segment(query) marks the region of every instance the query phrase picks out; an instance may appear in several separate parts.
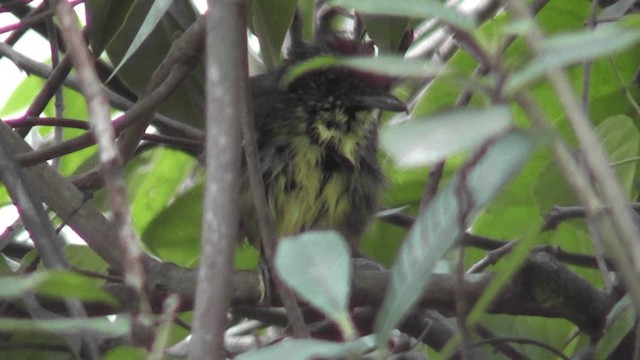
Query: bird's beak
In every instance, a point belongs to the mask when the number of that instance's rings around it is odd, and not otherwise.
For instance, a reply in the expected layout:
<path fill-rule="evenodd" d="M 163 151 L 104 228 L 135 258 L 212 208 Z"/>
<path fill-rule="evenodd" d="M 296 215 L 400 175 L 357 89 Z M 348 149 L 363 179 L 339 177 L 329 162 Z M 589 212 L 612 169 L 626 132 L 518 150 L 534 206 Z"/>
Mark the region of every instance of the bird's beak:
<path fill-rule="evenodd" d="M 401 100 L 394 96 L 389 94 L 375 96 L 373 95 L 368 96 L 364 96 L 360 98 L 361 104 L 366 107 L 396 112 L 408 112 L 407 107 L 405 103 Z"/>

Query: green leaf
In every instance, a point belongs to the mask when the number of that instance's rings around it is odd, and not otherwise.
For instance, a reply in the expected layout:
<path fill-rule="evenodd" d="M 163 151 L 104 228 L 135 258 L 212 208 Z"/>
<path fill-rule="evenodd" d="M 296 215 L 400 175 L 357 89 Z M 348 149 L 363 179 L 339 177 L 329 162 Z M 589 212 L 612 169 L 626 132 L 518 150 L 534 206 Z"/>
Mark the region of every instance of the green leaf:
<path fill-rule="evenodd" d="M 524 87 L 545 74 L 548 70 L 560 68 L 576 63 L 614 54 L 631 46 L 640 41 L 640 29 L 628 29 L 614 24 L 600 25 L 594 30 L 585 30 L 548 37 L 540 45 L 540 53 L 523 69 L 513 74 L 505 87 L 507 93 L 512 93 Z"/>
<path fill-rule="evenodd" d="M 109 266 L 98 254 L 89 247 L 85 245 L 80 245 L 70 244 L 63 247 L 64 255 L 70 265 L 76 268 L 84 270 L 91 271 L 98 273 L 107 273 Z"/>
<path fill-rule="evenodd" d="M 161 211 L 151 220 L 141 236 L 143 242 L 152 253 L 162 259 L 182 266 L 191 267 L 197 264 L 200 252 L 202 205 L 203 190 L 201 183 L 176 198 L 167 208 Z M 255 247 L 240 243 L 235 253 L 234 265 L 236 269 L 249 270 L 256 268 L 259 260 L 259 252 Z"/>
<path fill-rule="evenodd" d="M 105 355 L 104 360 L 146 360 L 149 358 L 149 354 L 143 349 L 138 347 L 128 346 L 118 346 L 108 351 Z M 167 357 L 168 359 L 171 357 Z"/>
<path fill-rule="evenodd" d="M 27 276 L 4 276 L 0 277 L 0 298 L 7 299 L 12 299 L 20 297 L 26 293 L 34 291 L 38 286 L 45 282 L 49 275 L 49 274 L 42 272 L 37 272 Z"/>
<path fill-rule="evenodd" d="M 308 360 L 320 358 L 334 358 L 336 357 L 357 358 L 356 355 L 361 354 L 373 347 L 374 343 L 373 335 L 353 341 L 341 343 L 311 339 L 286 339 L 276 344 L 242 354 L 235 357 L 236 360 L 279 360 L 283 359 L 294 360 Z"/>
<path fill-rule="evenodd" d="M 376 15 L 365 15 L 363 18 L 367 32 L 367 33 L 374 41 L 381 53 L 396 53 L 401 40 L 406 30 L 411 28 L 414 22 L 407 20 L 409 19 L 394 17 L 388 17 Z"/>
<path fill-rule="evenodd" d="M 171 4 L 173 3 L 173 0 L 154 0 L 145 18 L 128 48 L 118 64 L 113 71 L 111 77 L 116 74 L 123 64 L 127 62 L 134 52 L 135 53 L 159 23 Z"/>
<path fill-rule="evenodd" d="M 0 318 L 0 331 L 5 332 L 21 332 L 54 333 L 67 332 L 75 334 L 88 331 L 93 332 L 98 332 L 110 336 L 121 336 L 129 334 L 130 324 L 129 316 L 123 315 L 119 315 L 112 321 L 105 317 L 81 319 L 71 318 L 44 320 L 30 320 L 22 319 Z"/>
<path fill-rule="evenodd" d="M 381 134 L 381 143 L 383 148 L 394 160 L 401 167 L 431 165 L 454 154 L 476 146 L 485 141 L 489 138 L 507 130 L 511 125 L 511 111 L 505 106 L 496 106 L 481 110 L 473 109 L 467 109 L 451 111 L 424 119 L 417 119 L 395 126 L 391 126 L 384 128 Z"/>
<path fill-rule="evenodd" d="M 601 122 L 596 128 L 599 138 L 606 149 L 612 163 L 623 162 L 614 167 L 626 193 L 631 195 L 635 189 L 634 182 L 636 171 L 636 165 L 638 161 L 626 162 L 623 161 L 637 157 L 640 150 L 640 133 L 631 119 L 624 115 L 615 115 Z M 578 201 L 563 175 L 551 158 L 542 169 L 533 190 L 535 202 L 543 213 L 548 212 L 554 205 L 565 206 L 572 206 L 577 205 Z"/>
<path fill-rule="evenodd" d="M 598 342 L 596 346 L 596 359 L 607 359 L 625 337 L 634 327 L 636 320 L 636 313 L 628 296 L 626 296 L 619 300 L 607 316 L 606 323 L 606 329 L 603 333 L 603 337 Z"/>
<path fill-rule="evenodd" d="M 354 8 L 358 13 L 369 14 L 375 14 L 391 16 L 398 16 L 412 18 L 429 18 L 438 17 L 444 22 L 454 26 L 458 28 L 470 31 L 474 29 L 476 25 L 475 19 L 471 16 L 463 14 L 452 7 L 445 6 L 442 2 L 434 0 L 408 0 L 398 1 L 376 0 L 333 0 L 330 4 L 346 8 Z"/>
<path fill-rule="evenodd" d="M 391 77 L 398 77 L 405 78 L 409 77 L 418 78 L 431 77 L 441 72 L 441 68 L 426 60 L 406 59 L 400 56 L 389 55 L 374 57 L 344 57 L 344 58 L 326 55 L 315 57 L 296 65 L 285 74 L 281 79 L 281 83 L 284 87 L 301 75 L 311 71 L 335 67 L 346 67 L 354 69 L 383 75 Z"/>
<path fill-rule="evenodd" d="M 389 333 L 419 298 L 437 263 L 472 222 L 478 212 L 488 204 L 514 175 L 520 170 L 536 146 L 535 135 L 521 132 L 512 132 L 491 144 L 480 157 L 463 166 L 454 179 L 444 188 L 440 190 L 426 209 L 420 215 L 408 235 L 393 266 L 389 290 L 376 323 L 376 327 L 379 338 L 379 344 L 384 344 Z M 463 225 L 460 221 L 461 217 L 467 219 Z M 460 198 L 464 198 L 464 203 L 460 205 Z"/>
<path fill-rule="evenodd" d="M 88 27 L 88 36 L 93 51 L 96 56 L 100 55 L 106 47 L 116 36 L 122 28 L 136 0 L 87 0 L 85 3 Z"/>
<path fill-rule="evenodd" d="M 166 207 L 175 196 L 177 191 L 196 164 L 196 160 L 182 152 L 164 148 L 157 148 L 146 152 L 129 163 L 127 167 L 127 179 L 130 185 L 129 189 L 131 196 L 131 207 L 134 227 L 142 234 L 151 220 Z"/>
<path fill-rule="evenodd" d="M 411 59 L 407 59 L 400 56 L 385 55 L 376 57 L 352 57 L 341 59 L 338 66 L 344 66 L 359 70 L 385 75 L 391 77 L 408 77 L 419 78 L 432 77 L 440 73 L 441 67 L 425 60 Z"/>
<path fill-rule="evenodd" d="M 113 296 L 102 288 L 104 280 L 94 278 L 90 278 L 71 271 L 63 270 L 59 271 L 47 271 L 48 276 L 38 285 L 36 289 L 39 294 L 62 299 L 71 298 L 87 301 L 94 301 L 103 302 L 107 304 L 115 305 L 119 302 Z"/>
<path fill-rule="evenodd" d="M 253 29 L 260 42 L 260 48 L 263 60 L 270 69 L 281 62 L 281 49 L 285 36 L 291 24 L 296 7 L 297 0 L 256 0 L 251 2 L 252 6 Z"/>
<path fill-rule="evenodd" d="M 37 95 L 38 91 L 44 84 L 45 80 L 32 75 L 25 78 L 13 91 L 0 110 L 0 117 L 2 117 L 26 110 L 30 104 L 33 98 Z"/>
<path fill-rule="evenodd" d="M 343 237 L 335 231 L 312 231 L 291 237 L 286 237 L 280 240 L 275 259 L 275 266 L 282 279 L 306 301 L 320 310 L 338 324 L 346 339 L 350 339 L 356 334 L 350 319 L 348 310 L 350 278 L 351 270 L 349 249 Z"/>
<path fill-rule="evenodd" d="M 338 66 L 339 60 L 337 57 L 326 55 L 322 56 L 318 56 L 311 59 L 303 62 L 295 66 L 291 69 L 282 77 L 281 82 L 281 86 L 286 86 L 298 77 L 310 71 L 322 69 L 334 66 Z"/>
<path fill-rule="evenodd" d="M 145 91 L 152 76 L 169 51 L 173 41 L 195 21 L 198 15 L 191 1 L 174 1 L 162 17 L 158 25 L 147 35 L 142 44 L 135 53 L 131 54 L 129 60 L 125 63 L 121 62 L 133 42 L 148 14 L 153 3 L 152 1 L 135 1 L 126 12 L 126 18 L 122 19 L 123 14 L 119 13 L 112 18 L 108 17 L 104 20 L 103 28 L 108 30 L 106 52 L 112 64 L 122 64 L 117 74 L 129 88 L 138 95 Z M 159 112 L 178 121 L 198 127 L 202 127 L 204 123 L 203 118 L 205 104 L 204 95 L 204 67 L 199 63 L 194 69 L 192 74 L 188 76 L 173 94 L 159 107 Z M 97 6 L 88 8 L 89 15 L 100 17 L 101 7 Z M 114 2 L 113 6 L 120 5 Z"/>
<path fill-rule="evenodd" d="M 635 189 L 635 178 L 639 152 L 640 148 L 640 132 L 632 119 L 625 115 L 614 115 L 600 123 L 596 128 L 597 133 L 608 154 L 610 160 L 615 166 L 616 173 L 626 193 L 629 194 Z"/>
<path fill-rule="evenodd" d="M 163 260 L 175 263 L 182 266 L 193 266 L 198 258 L 200 246 L 202 203 L 202 185 L 198 185 L 179 197 L 168 207 L 159 213 L 147 226 L 141 237 L 143 242 L 148 248 L 152 252 Z"/>

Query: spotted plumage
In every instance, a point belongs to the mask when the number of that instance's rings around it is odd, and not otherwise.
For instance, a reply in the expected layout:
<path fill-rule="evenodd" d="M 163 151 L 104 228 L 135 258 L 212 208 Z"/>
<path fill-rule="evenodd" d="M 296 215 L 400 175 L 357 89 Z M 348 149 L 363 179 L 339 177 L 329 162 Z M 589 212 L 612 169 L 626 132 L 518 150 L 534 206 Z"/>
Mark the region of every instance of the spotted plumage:
<path fill-rule="evenodd" d="M 268 202 L 275 219 L 278 235 L 283 236 L 315 229 L 334 229 L 341 232 L 354 247 L 377 209 L 383 178 L 377 159 L 378 109 L 403 110 L 405 106 L 388 92 L 388 85 L 382 85 L 374 76 L 350 69 L 338 68 L 318 70 L 301 76 L 284 88 L 278 84 L 289 67 L 284 67 L 273 72 L 253 78 L 251 84 L 257 141 L 263 178 Z M 252 200 L 248 196 L 243 200 L 244 214 L 252 214 Z M 248 216 L 247 234 L 252 238 L 251 229 L 255 229 L 253 216 Z"/>

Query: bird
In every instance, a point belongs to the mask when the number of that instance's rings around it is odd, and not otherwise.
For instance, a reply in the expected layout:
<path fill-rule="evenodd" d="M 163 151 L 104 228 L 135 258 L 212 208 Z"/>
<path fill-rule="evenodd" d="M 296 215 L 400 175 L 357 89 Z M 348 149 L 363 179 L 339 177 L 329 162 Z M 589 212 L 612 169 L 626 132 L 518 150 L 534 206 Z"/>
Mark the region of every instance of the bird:
<path fill-rule="evenodd" d="M 316 43 L 295 43 L 289 51 L 285 65 L 267 73 L 252 77 L 250 83 L 256 139 L 260 165 L 267 201 L 275 221 L 275 227 L 279 238 L 311 230 L 335 230 L 343 235 L 352 249 L 357 249 L 362 235 L 378 209 L 380 196 L 384 185 L 384 178 L 378 159 L 378 131 L 380 110 L 399 112 L 406 111 L 406 104 L 389 92 L 392 81 L 388 77 L 348 67 L 322 68 L 305 73 L 284 85 L 283 78 L 296 64 L 320 55 L 373 55 L 371 42 L 337 36 L 324 36 Z M 255 239 L 257 226 L 247 179 L 243 179 L 241 205 L 243 228 L 248 238 Z"/>

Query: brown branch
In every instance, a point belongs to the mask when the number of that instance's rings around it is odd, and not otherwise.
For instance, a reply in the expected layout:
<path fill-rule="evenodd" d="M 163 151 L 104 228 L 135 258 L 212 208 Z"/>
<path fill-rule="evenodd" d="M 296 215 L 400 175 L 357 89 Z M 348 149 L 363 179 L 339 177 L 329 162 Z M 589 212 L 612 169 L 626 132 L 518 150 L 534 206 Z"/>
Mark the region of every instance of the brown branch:
<path fill-rule="evenodd" d="M 489 309 L 489 313 L 500 314 L 525 315 L 567 319 L 592 336 L 598 335 L 609 311 L 617 299 L 593 287 L 590 283 L 571 272 L 568 268 L 548 254 L 537 253 L 532 255 L 522 268 L 503 289 Z M 148 276 L 148 287 L 151 291 L 150 295 L 155 311 L 161 311 L 163 299 L 169 294 L 174 293 L 180 296 L 182 311 L 191 310 L 193 305 L 197 273 L 195 269 L 185 269 L 172 264 L 159 264 Z M 385 270 L 357 270 L 353 273 L 350 303 L 352 307 L 379 307 L 385 297 L 391 274 Z M 455 274 L 433 274 L 424 290 L 417 307 L 427 309 L 437 309 L 445 313 L 452 313 L 455 308 Z M 234 271 L 232 281 L 232 307 L 244 306 L 263 307 L 260 276 L 254 271 Z M 464 276 L 464 294 L 470 304 L 474 303 L 483 293 L 493 278 L 493 274 L 484 273 Z M 109 290 L 120 298 L 126 299 L 126 294 L 118 284 L 108 285 Z M 274 300 L 276 306 L 281 304 L 277 296 Z"/>
<path fill-rule="evenodd" d="M 231 277 L 236 241 L 239 236 L 239 208 L 241 169 L 240 123 L 251 116 L 248 109 L 248 72 L 245 58 L 247 49 L 245 7 L 243 2 L 224 0 L 217 1 L 209 0 L 209 8 L 213 9 L 206 18 L 206 104 L 206 176 L 202 228 L 202 236 L 192 334 L 189 350 L 189 359 L 224 358 L 224 336 L 231 293 Z M 198 21 L 204 25 L 202 16 Z"/>
<path fill-rule="evenodd" d="M 11 196 L 13 202 L 16 206 L 36 248 L 45 265 L 52 269 L 64 269 L 69 267 L 62 250 L 62 245 L 58 240 L 57 235 L 42 205 L 42 201 L 38 189 L 24 176 L 23 171 L 12 158 L 11 144 L 0 141 L 0 179 Z M 79 301 L 72 299 L 66 299 L 63 303 L 73 317 L 83 318 L 87 316 L 85 310 Z M 81 336 L 83 345 L 86 349 L 88 358 L 93 359 L 98 359 L 97 345 L 90 335 L 86 334 Z"/>
<path fill-rule="evenodd" d="M 122 244 L 124 266 L 124 281 L 134 292 L 137 302 L 136 306 L 132 307 L 134 320 L 133 328 L 138 330 L 131 335 L 135 343 L 149 345 L 142 330 L 151 325 L 149 315 L 150 310 L 146 297 L 144 277 L 144 271 L 142 263 L 143 252 L 140 240 L 133 227 L 127 191 L 127 187 L 124 177 L 123 161 L 115 141 L 115 132 L 110 117 L 110 106 L 94 67 L 94 61 L 81 32 L 77 26 L 78 18 L 68 2 L 58 0 L 55 4 L 56 13 L 59 18 L 62 32 L 81 82 L 83 93 L 86 99 L 91 125 L 99 146 L 100 166 L 106 186 L 113 216 L 113 225 L 117 233 L 118 242 Z"/>
<path fill-rule="evenodd" d="M 120 256 L 120 247 L 116 240 L 115 232 L 103 214 L 90 203 L 85 201 L 85 195 L 72 185 L 56 171 L 46 164 L 40 164 L 24 169 L 25 176 L 41 194 L 43 202 L 71 227 L 78 235 L 86 241 L 89 246 L 111 266 L 118 271 L 122 270 L 122 260 Z M 7 144 L 13 154 L 20 154 L 25 152 L 32 151 L 31 147 L 8 126 L 0 121 L 0 141 Z"/>
<path fill-rule="evenodd" d="M 568 220 L 580 218 L 584 218 L 586 214 L 584 207 L 580 206 L 553 206 L 545 216 L 545 221 L 543 226 L 543 230 L 552 230 L 556 228 L 561 223 Z M 634 210 L 638 214 L 640 214 L 640 203 L 628 203 L 629 207 Z M 607 211 L 608 207 L 604 207 L 603 211 Z"/>
<path fill-rule="evenodd" d="M 114 120 L 113 125 L 116 131 L 121 131 L 134 122 L 152 112 L 160 105 L 174 92 L 175 88 L 184 78 L 177 73 L 172 73 L 154 92 L 143 98 L 125 113 Z M 95 144 L 92 133 L 87 133 L 66 141 L 65 142 L 24 154 L 17 157 L 21 165 L 26 166 L 34 165 L 61 155 L 68 153 L 71 149 L 78 150 Z"/>
<path fill-rule="evenodd" d="M 58 117 L 22 117 L 20 118 L 3 120 L 6 124 L 15 129 L 18 128 L 38 126 L 50 126 L 88 130 L 90 126 L 88 122 L 81 120 Z M 142 140 L 154 143 L 167 145 L 171 147 L 183 150 L 195 156 L 202 153 L 203 142 L 190 139 L 160 134 L 147 134 L 143 135 Z M 77 151 L 79 149 L 69 148 L 67 153 L 61 153 L 60 156 Z M 114 122 L 115 126 L 118 122 Z"/>

